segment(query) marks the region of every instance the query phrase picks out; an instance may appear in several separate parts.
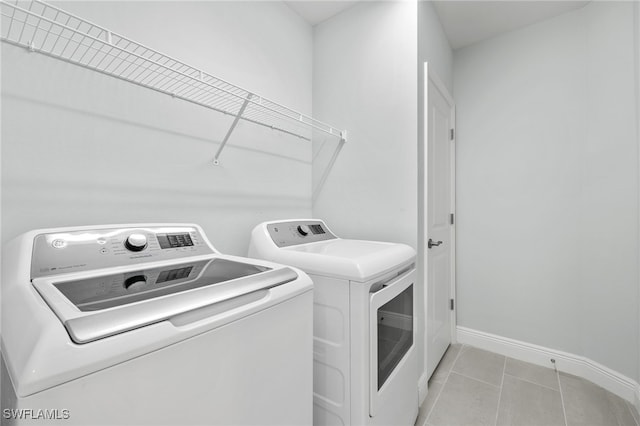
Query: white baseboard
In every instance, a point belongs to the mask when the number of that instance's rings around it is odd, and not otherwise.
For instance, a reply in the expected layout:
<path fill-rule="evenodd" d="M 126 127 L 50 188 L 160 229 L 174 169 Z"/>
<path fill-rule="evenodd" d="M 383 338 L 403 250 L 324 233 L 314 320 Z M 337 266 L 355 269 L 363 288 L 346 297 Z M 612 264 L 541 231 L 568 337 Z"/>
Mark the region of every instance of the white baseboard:
<path fill-rule="evenodd" d="M 637 382 L 594 361 L 584 357 L 496 335 L 458 326 L 457 331 L 457 339 L 459 343 L 466 344 L 530 363 L 552 368 L 554 365 L 551 360 L 555 359 L 555 366 L 559 371 L 564 372 L 584 378 L 598 385 L 632 403 L 640 412 L 640 386 Z"/>
<path fill-rule="evenodd" d="M 419 401 L 419 402 L 420 407 L 426 398 L 428 390 L 428 381 L 427 372 L 425 371 L 421 376 L 418 383 Z"/>

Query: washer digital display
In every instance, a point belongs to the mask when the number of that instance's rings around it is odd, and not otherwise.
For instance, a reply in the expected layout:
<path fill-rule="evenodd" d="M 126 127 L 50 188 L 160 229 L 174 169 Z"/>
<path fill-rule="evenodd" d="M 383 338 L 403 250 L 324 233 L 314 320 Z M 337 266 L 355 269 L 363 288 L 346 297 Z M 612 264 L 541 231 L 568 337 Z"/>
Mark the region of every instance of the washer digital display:
<path fill-rule="evenodd" d="M 183 247 L 194 246 L 193 241 L 188 233 L 181 233 L 179 234 L 158 234 L 157 236 L 159 244 L 162 249 Z"/>

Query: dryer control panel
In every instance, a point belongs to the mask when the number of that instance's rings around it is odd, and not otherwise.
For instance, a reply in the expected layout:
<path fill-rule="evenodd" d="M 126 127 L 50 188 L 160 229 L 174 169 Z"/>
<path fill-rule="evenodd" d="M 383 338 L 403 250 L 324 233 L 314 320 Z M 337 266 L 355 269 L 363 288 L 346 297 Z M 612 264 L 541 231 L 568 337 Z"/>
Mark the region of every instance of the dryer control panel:
<path fill-rule="evenodd" d="M 315 242 L 338 238 L 331 233 L 322 221 L 314 220 L 305 220 L 303 221 L 291 221 L 267 224 L 267 230 L 273 241 L 279 247 L 284 247 Z"/>
<path fill-rule="evenodd" d="M 31 279 L 47 276 L 150 262 L 175 259 L 215 253 L 195 226 L 144 227 L 130 228 L 110 228 L 40 234 L 34 238 L 31 266 Z"/>

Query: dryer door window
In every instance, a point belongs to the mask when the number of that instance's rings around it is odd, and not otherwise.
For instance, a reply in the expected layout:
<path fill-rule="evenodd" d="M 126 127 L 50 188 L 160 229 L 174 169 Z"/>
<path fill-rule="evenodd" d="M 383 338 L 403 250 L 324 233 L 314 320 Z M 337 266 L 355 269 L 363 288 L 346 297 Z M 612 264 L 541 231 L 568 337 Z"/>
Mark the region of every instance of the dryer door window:
<path fill-rule="evenodd" d="M 394 298 L 377 309 L 377 368 L 378 372 L 377 376 L 377 386 L 378 390 L 382 387 L 393 371 L 411 347 L 413 343 L 413 284 L 404 290 Z"/>

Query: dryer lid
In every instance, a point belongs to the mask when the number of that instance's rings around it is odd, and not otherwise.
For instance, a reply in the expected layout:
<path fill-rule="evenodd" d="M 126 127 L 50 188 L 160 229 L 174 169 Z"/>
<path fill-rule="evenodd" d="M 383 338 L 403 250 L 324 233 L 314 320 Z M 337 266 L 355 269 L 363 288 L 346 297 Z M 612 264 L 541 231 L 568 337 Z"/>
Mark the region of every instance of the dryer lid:
<path fill-rule="evenodd" d="M 330 240 L 282 248 L 278 250 L 277 258 L 271 260 L 298 267 L 306 272 L 364 282 L 391 270 L 415 261 L 415 251 L 409 245 L 384 242 L 342 239 Z"/>

